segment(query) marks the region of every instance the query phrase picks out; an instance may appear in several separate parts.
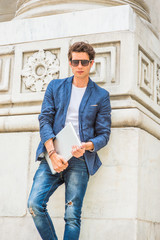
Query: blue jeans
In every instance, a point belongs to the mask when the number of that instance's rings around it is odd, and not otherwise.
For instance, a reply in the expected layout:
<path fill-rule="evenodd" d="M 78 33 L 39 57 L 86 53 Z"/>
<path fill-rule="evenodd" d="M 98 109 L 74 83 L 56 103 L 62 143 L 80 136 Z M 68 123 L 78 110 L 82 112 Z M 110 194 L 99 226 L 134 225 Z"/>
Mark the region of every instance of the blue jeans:
<path fill-rule="evenodd" d="M 65 185 L 65 214 L 64 218 L 65 222 L 64 240 L 77 240 L 79 239 L 81 220 L 81 211 L 83 200 L 86 190 L 89 178 L 88 170 L 87 169 L 86 164 L 83 158 L 78 159 L 73 156 L 69 161 L 69 166 L 64 171 L 60 173 L 52 174 L 47 163 L 45 159 L 42 160 L 36 173 L 33 180 L 33 183 L 28 202 L 28 207 L 33 219 L 37 229 L 39 231 L 40 235 L 43 240 L 56 240 L 58 239 L 51 219 L 49 215 L 46 207 L 50 197 L 59 186 L 64 183 Z"/>

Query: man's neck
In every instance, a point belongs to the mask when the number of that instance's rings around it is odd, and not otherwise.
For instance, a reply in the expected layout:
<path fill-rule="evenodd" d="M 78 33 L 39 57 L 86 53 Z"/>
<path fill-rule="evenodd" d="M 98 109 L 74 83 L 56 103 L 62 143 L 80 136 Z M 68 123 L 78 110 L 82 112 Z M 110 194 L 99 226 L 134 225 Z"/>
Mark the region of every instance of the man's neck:
<path fill-rule="evenodd" d="M 89 81 L 89 77 L 83 78 L 84 79 L 78 78 L 77 79 L 74 75 L 73 82 L 74 86 L 81 88 L 86 87 L 87 86 Z"/>

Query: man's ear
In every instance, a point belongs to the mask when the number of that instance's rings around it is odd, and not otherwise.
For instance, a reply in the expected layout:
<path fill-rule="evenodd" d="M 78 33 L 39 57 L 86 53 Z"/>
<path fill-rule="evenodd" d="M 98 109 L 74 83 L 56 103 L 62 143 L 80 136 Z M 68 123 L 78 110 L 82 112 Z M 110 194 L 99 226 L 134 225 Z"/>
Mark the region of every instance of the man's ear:
<path fill-rule="evenodd" d="M 94 62 L 94 60 L 92 60 L 91 64 L 91 68 L 93 66 Z"/>
<path fill-rule="evenodd" d="M 71 68 L 71 61 L 69 59 L 69 65 Z"/>

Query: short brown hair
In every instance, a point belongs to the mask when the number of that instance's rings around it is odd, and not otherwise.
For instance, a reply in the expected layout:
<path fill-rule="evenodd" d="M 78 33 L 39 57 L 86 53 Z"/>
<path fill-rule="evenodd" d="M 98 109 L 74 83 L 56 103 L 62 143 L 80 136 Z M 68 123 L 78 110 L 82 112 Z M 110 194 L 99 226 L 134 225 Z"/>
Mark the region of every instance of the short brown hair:
<path fill-rule="evenodd" d="M 68 58 L 70 62 L 72 59 L 72 52 L 86 52 L 89 56 L 89 60 L 94 60 L 95 56 L 95 52 L 93 48 L 89 43 L 83 42 L 78 42 L 74 43 L 74 44 L 70 46 L 68 53 Z"/>

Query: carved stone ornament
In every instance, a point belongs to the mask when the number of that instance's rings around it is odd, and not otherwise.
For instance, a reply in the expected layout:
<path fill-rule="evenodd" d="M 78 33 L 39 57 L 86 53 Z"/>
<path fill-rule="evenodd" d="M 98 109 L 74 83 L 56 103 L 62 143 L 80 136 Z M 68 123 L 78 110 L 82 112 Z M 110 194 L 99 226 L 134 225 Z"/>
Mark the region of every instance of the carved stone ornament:
<path fill-rule="evenodd" d="M 159 106 L 160 104 L 160 66 L 158 66 L 157 69 L 157 87 L 156 85 L 157 91 L 157 102 Z"/>
<path fill-rule="evenodd" d="M 56 55 L 50 52 L 51 51 L 47 51 L 40 50 L 40 51 L 35 53 L 31 56 L 28 58 L 27 62 L 24 66 L 21 76 L 26 88 L 27 88 L 34 92 L 38 92 L 45 91 L 48 84 L 52 79 L 57 79 L 59 76 L 59 72 L 60 66 L 59 61 L 56 56 Z"/>
<path fill-rule="evenodd" d="M 151 98 L 153 98 L 154 86 L 154 62 L 152 58 L 145 52 L 141 49 L 139 49 L 139 86 L 140 88 L 143 92 L 145 94 Z"/>

